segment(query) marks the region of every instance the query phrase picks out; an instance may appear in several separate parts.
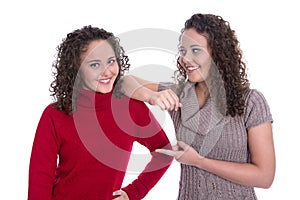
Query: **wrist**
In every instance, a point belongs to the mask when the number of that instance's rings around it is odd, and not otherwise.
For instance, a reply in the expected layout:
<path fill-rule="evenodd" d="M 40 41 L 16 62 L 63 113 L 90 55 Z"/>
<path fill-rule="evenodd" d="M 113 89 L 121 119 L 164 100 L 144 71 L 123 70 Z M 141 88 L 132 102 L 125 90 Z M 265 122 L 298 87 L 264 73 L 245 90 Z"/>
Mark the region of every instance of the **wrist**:
<path fill-rule="evenodd" d="M 153 97 L 155 92 L 151 90 L 144 87 L 142 88 L 143 92 L 142 91 L 143 95 L 143 101 L 149 103 L 151 105 L 153 105 L 153 102 L 151 102 L 152 97 Z"/>
<path fill-rule="evenodd" d="M 201 156 L 200 155 L 196 162 L 195 166 L 199 168 L 203 168 L 203 162 L 207 159 L 205 157 Z"/>

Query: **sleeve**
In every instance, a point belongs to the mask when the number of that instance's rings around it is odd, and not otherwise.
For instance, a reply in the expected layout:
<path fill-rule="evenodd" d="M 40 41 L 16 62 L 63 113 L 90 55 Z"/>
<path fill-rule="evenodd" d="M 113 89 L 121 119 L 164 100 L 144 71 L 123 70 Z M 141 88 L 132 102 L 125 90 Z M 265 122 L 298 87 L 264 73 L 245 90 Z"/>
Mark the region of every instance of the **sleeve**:
<path fill-rule="evenodd" d="M 59 149 L 58 140 L 56 136 L 52 118 L 49 112 L 49 107 L 44 110 L 44 111 L 41 117 L 36 131 L 35 136 L 33 143 L 30 161 L 29 170 L 28 200 L 52 200 L 52 191 L 54 182 L 56 166 L 57 166 L 57 157 Z"/>
<path fill-rule="evenodd" d="M 168 89 L 170 89 L 177 94 L 177 89 L 176 91 L 177 85 L 175 83 L 167 82 L 160 82 L 158 86 L 158 91 L 162 91 Z"/>
<path fill-rule="evenodd" d="M 268 121 L 273 122 L 273 120 L 268 103 L 262 93 L 257 90 L 253 89 L 252 89 L 248 95 L 246 99 L 246 104 L 245 121 L 245 125 L 247 130 L 251 128 L 259 125 Z"/>
<path fill-rule="evenodd" d="M 151 159 L 143 170 L 139 175 L 132 183 L 122 189 L 128 194 L 130 200 L 138 200 L 144 198 L 146 195 L 154 186 L 160 179 L 169 167 L 173 161 L 173 157 L 168 156 L 154 152 L 154 150 L 160 148 L 171 149 L 171 145 L 165 133 L 157 121 L 154 116 L 148 108 L 143 102 L 136 102 L 135 100 L 135 105 L 131 112 L 134 113 L 133 119 L 139 128 L 138 133 L 139 137 L 136 137 L 136 141 L 143 145 L 149 149 L 151 155 Z"/>

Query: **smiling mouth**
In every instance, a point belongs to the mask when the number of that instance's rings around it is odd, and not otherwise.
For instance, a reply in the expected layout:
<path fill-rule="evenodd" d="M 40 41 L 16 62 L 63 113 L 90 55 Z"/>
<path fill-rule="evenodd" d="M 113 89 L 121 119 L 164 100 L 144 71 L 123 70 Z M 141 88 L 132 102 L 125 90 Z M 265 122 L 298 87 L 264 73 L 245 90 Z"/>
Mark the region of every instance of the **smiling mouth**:
<path fill-rule="evenodd" d="M 99 83 L 104 84 L 109 84 L 111 80 L 111 78 L 107 78 L 109 79 L 102 79 L 98 80 Z"/>
<path fill-rule="evenodd" d="M 186 68 L 189 73 L 190 73 L 200 68 L 200 66 L 187 66 Z"/>

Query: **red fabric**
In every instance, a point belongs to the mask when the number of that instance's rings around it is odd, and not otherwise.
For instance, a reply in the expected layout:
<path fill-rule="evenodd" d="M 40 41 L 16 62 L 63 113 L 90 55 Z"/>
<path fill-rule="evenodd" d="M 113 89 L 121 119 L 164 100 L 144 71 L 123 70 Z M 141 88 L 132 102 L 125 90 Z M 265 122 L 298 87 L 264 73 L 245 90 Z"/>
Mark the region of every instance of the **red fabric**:
<path fill-rule="evenodd" d="M 171 163 L 172 159 L 170 157 L 152 152 L 158 148 L 170 148 L 170 143 L 164 132 L 147 107 L 144 103 L 124 97 L 120 99 L 114 98 L 111 93 L 105 94 L 96 93 L 83 90 L 77 101 L 77 109 L 73 114 L 69 115 L 54 108 L 51 104 L 44 110 L 37 128 L 32 150 L 29 171 L 29 181 L 28 200 L 93 200 L 97 199 L 102 200 L 111 200 L 113 191 L 120 189 L 125 175 L 133 144 L 136 141 L 148 148 L 151 153 L 151 161 L 145 161 L 145 155 L 135 155 L 138 161 L 137 166 L 144 161 L 145 167 L 135 180 L 123 189 L 129 196 L 130 200 L 135 200 L 142 199 L 148 192 L 159 180 Z"/>

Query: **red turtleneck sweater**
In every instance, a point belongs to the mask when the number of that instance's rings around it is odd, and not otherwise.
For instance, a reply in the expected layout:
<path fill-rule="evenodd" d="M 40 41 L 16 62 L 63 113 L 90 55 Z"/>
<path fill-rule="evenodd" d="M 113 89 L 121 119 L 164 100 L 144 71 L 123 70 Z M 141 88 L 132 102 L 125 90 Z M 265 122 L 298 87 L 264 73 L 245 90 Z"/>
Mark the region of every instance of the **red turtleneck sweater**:
<path fill-rule="evenodd" d="M 144 103 L 125 97 L 125 96 L 120 99 L 114 97 L 111 93 L 103 94 L 82 90 L 77 102 L 77 110 L 69 115 L 62 111 L 55 109 L 52 104 L 46 107 L 42 115 L 37 128 L 32 150 L 29 171 L 29 183 L 28 200 L 111 200 L 113 191 L 120 189 L 125 175 L 133 144 L 136 141 L 148 148 L 151 154 L 149 163 L 146 155 L 139 154 L 132 156 L 137 164 L 129 170 L 137 172 L 142 164 L 142 169 L 136 180 L 122 189 L 127 192 L 130 200 L 135 200 L 142 199 L 148 192 L 159 180 L 168 168 L 172 161 L 170 157 L 153 152 L 156 148 L 170 148 L 170 143 L 164 132 L 152 114 Z"/>

